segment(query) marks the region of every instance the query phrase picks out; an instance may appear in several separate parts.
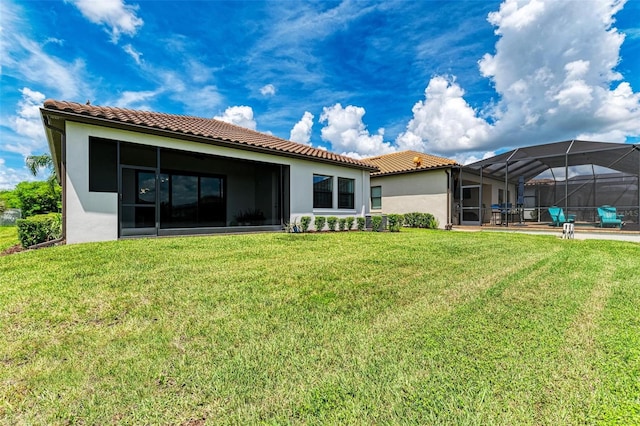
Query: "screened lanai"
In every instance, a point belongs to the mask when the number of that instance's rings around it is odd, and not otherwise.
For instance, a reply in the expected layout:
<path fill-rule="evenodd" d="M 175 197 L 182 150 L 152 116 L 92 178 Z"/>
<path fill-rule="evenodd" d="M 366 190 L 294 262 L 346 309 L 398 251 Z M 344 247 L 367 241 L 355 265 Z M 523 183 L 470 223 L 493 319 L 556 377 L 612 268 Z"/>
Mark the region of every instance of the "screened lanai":
<path fill-rule="evenodd" d="M 464 171 L 483 188 L 500 188 L 491 190 L 489 194 L 506 194 L 503 199 L 487 195 L 481 198 L 486 205 L 505 202 L 519 215 L 507 215 L 506 220 L 546 222 L 551 221 L 547 207 L 560 206 L 569 214 L 576 214 L 576 222 L 594 223 L 598 220 L 597 208 L 604 205 L 615 206 L 619 214 L 624 215 L 624 221 L 628 228 L 637 228 L 640 210 L 640 145 L 573 140 L 519 148 L 464 166 Z"/>

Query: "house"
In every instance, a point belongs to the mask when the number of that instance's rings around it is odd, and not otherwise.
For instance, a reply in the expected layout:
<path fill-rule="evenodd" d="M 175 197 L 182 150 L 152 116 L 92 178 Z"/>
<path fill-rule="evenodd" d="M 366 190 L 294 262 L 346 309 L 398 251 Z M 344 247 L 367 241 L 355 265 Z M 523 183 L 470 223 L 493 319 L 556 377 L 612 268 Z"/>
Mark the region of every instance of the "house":
<path fill-rule="evenodd" d="M 451 223 L 454 185 L 454 172 L 457 172 L 460 166 L 456 161 L 449 159 L 409 150 L 364 159 L 364 161 L 378 167 L 379 171 L 372 171 L 370 181 L 370 206 L 372 214 L 381 214 L 420 212 L 433 214 L 442 228 L 447 224 Z"/>
<path fill-rule="evenodd" d="M 40 110 L 51 153 L 63 188 L 63 231 L 67 243 L 112 240 L 125 237 L 172 235 L 281 229 L 285 223 L 305 215 L 363 216 L 369 213 L 369 177 L 376 167 L 368 163 L 211 119 L 82 104 L 48 99 Z"/>

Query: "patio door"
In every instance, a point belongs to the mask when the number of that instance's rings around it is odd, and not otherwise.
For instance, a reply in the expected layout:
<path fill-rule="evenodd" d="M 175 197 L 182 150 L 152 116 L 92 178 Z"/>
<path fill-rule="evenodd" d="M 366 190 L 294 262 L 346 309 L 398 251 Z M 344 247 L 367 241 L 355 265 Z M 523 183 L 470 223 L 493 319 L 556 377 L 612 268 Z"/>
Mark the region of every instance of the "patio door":
<path fill-rule="evenodd" d="M 155 168 L 124 166 L 121 166 L 120 211 L 120 236 L 157 235 L 158 231 L 157 208 L 157 174 Z"/>
<path fill-rule="evenodd" d="M 462 225 L 475 225 L 480 226 L 482 218 L 481 197 L 480 185 L 471 185 L 467 186 L 462 186 L 461 208 L 462 216 Z"/>

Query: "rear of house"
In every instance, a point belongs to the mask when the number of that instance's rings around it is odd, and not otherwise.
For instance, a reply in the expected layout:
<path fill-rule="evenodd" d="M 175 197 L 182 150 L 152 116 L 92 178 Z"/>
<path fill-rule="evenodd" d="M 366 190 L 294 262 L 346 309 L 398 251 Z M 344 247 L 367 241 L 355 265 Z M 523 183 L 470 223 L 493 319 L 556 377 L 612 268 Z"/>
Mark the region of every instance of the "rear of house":
<path fill-rule="evenodd" d="M 362 216 L 369 212 L 369 174 L 377 168 L 364 162 L 232 125 L 217 120 L 46 100 L 41 113 L 50 148 L 63 188 L 63 231 L 68 243 L 111 240 L 135 236 L 153 236 L 283 229 L 283 225 L 304 215 Z"/>
<path fill-rule="evenodd" d="M 396 213 L 403 214 L 413 212 L 431 213 L 437 220 L 441 228 L 451 222 L 453 194 L 453 169 L 460 166 L 453 160 L 414 151 L 403 151 L 395 153 L 368 158 L 363 160 L 379 168 L 379 170 L 371 173 L 370 186 L 371 214 L 389 214 Z"/>

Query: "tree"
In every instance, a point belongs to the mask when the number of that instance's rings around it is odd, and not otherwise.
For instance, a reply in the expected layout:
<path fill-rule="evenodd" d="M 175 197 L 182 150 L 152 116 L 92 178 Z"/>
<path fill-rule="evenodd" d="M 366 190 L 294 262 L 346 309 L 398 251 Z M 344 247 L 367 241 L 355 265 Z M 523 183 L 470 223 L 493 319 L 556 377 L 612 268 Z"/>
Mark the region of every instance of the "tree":
<path fill-rule="evenodd" d="M 57 182 L 53 160 L 50 154 L 45 154 L 38 155 L 31 155 L 27 156 L 26 160 L 26 164 L 33 176 L 37 176 L 40 170 L 40 169 L 44 168 L 48 169 L 50 173 L 47 179 L 48 182 L 52 185 L 56 184 Z"/>
<path fill-rule="evenodd" d="M 13 192 L 19 201 L 19 207 L 24 218 L 34 215 L 61 211 L 61 187 L 56 184 L 52 186 L 49 182 L 39 181 L 33 182 L 22 182 L 18 184 Z"/>
<path fill-rule="evenodd" d="M 4 204 L 6 209 L 15 208 L 20 208 L 20 202 L 16 195 L 14 190 L 0 190 L 0 199 Z"/>

